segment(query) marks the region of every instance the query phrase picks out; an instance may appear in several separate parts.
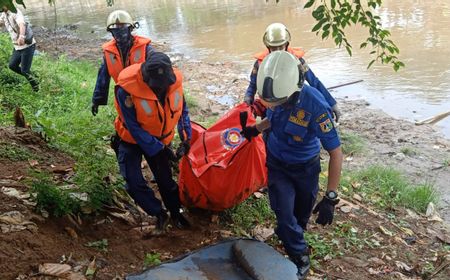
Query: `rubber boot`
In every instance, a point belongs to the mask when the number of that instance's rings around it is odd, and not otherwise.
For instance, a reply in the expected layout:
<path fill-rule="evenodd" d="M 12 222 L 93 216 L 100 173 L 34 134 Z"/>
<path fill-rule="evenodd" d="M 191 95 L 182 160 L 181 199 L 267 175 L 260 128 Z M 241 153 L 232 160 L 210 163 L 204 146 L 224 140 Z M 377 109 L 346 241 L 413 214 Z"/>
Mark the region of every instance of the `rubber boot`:
<path fill-rule="evenodd" d="M 292 262 L 296 265 L 298 270 L 297 274 L 298 280 L 302 280 L 305 279 L 309 271 L 310 267 L 310 261 L 309 254 L 305 253 L 306 254 L 294 255 L 289 256 Z"/>
<path fill-rule="evenodd" d="M 177 228 L 180 229 L 187 229 L 191 227 L 191 225 L 189 221 L 184 217 L 182 213 L 177 213 L 173 215 L 171 215 L 173 225 Z"/>

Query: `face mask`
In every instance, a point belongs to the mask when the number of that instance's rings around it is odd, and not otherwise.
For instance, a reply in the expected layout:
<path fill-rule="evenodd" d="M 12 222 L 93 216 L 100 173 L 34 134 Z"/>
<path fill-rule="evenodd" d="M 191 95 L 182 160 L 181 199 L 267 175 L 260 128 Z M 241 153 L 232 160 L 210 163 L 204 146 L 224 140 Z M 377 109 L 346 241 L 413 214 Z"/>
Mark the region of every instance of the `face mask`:
<path fill-rule="evenodd" d="M 131 43 L 131 39 L 132 37 L 131 32 L 128 26 L 125 26 L 123 27 L 111 29 L 112 36 L 113 36 L 117 43 L 119 47 L 129 46 Z"/>

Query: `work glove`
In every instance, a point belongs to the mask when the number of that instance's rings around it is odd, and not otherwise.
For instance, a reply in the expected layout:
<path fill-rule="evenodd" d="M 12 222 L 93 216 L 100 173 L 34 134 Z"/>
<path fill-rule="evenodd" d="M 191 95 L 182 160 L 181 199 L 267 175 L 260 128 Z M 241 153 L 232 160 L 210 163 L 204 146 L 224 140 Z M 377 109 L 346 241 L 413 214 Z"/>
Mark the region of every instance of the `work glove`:
<path fill-rule="evenodd" d="M 96 116 L 98 112 L 98 109 L 99 105 L 95 103 L 92 103 L 91 110 L 93 116 Z"/>
<path fill-rule="evenodd" d="M 338 123 L 340 118 L 342 114 L 337 104 L 333 105 L 331 109 L 332 109 L 334 119 L 336 123 Z"/>
<path fill-rule="evenodd" d="M 333 218 L 335 205 L 339 203 L 339 199 L 332 200 L 324 196 L 322 200 L 317 204 L 313 211 L 313 214 L 319 213 L 315 223 L 317 223 L 324 226 L 328 224 L 331 225 Z"/>
<path fill-rule="evenodd" d="M 245 95 L 247 96 L 244 97 L 244 101 L 247 105 L 251 106 L 254 102 L 254 97 L 250 96 Z"/>
<path fill-rule="evenodd" d="M 245 126 L 240 133 L 242 135 L 250 142 L 251 142 L 251 139 L 259 135 L 260 133 L 261 132 L 257 130 L 256 125 L 252 125 L 254 126 Z"/>
<path fill-rule="evenodd" d="M 189 140 L 184 140 L 186 141 L 181 142 L 179 146 L 176 151 L 176 157 L 179 159 L 181 159 L 183 156 L 188 154 L 190 149 L 190 145 Z"/>

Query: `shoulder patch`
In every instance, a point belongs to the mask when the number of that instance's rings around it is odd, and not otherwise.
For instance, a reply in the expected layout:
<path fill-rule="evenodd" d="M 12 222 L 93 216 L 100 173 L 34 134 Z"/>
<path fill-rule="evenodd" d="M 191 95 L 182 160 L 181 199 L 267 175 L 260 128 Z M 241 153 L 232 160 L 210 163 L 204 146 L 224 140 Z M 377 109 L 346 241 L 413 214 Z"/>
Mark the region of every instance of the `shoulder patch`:
<path fill-rule="evenodd" d="M 324 113 L 322 114 L 317 118 L 316 117 L 316 122 L 320 122 L 322 120 L 329 115 L 326 113 Z"/>
<path fill-rule="evenodd" d="M 332 121 L 328 118 L 323 121 L 324 122 L 319 123 L 320 128 L 323 133 L 327 133 L 331 131 L 333 129 L 333 125 Z"/>
<path fill-rule="evenodd" d="M 307 127 L 309 123 L 310 117 L 311 119 L 311 114 L 302 109 L 300 109 L 300 110 L 292 112 L 292 113 L 289 118 L 289 121 L 298 125 L 305 127 Z"/>
<path fill-rule="evenodd" d="M 129 94 L 128 97 L 127 95 L 125 101 L 125 105 L 128 109 L 129 108 L 133 107 L 133 103 L 132 98 Z"/>

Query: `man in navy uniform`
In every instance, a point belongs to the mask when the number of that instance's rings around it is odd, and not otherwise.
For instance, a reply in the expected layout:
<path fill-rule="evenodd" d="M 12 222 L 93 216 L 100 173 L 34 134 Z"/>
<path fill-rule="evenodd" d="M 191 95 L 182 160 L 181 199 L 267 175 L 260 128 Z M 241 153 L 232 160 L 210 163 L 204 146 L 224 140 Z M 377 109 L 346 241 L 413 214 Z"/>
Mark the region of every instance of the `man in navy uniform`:
<path fill-rule="evenodd" d="M 343 157 L 340 140 L 332 119 L 332 113 L 331 108 L 322 95 L 314 88 L 304 84 L 299 59 L 287 51 L 273 51 L 265 58 L 260 67 L 257 79 L 257 88 L 258 94 L 267 108 L 266 118 L 257 125 L 243 128 L 242 133 L 249 141 L 263 131 L 268 134 L 266 136 L 269 198 L 272 210 L 275 212 L 277 220 L 276 232 L 291 260 L 298 266 L 298 279 L 304 279 L 309 271 L 310 265 L 308 246 L 304 238 L 304 233 L 314 205 L 319 188 L 319 174 L 321 170 L 319 153 L 322 146 L 330 155 L 328 170 L 328 181 L 325 194 L 321 200 L 314 209 L 314 213 L 319 213 L 316 222 L 323 225 L 332 223 L 335 206 L 338 202 L 337 188 L 339 183 Z"/>

